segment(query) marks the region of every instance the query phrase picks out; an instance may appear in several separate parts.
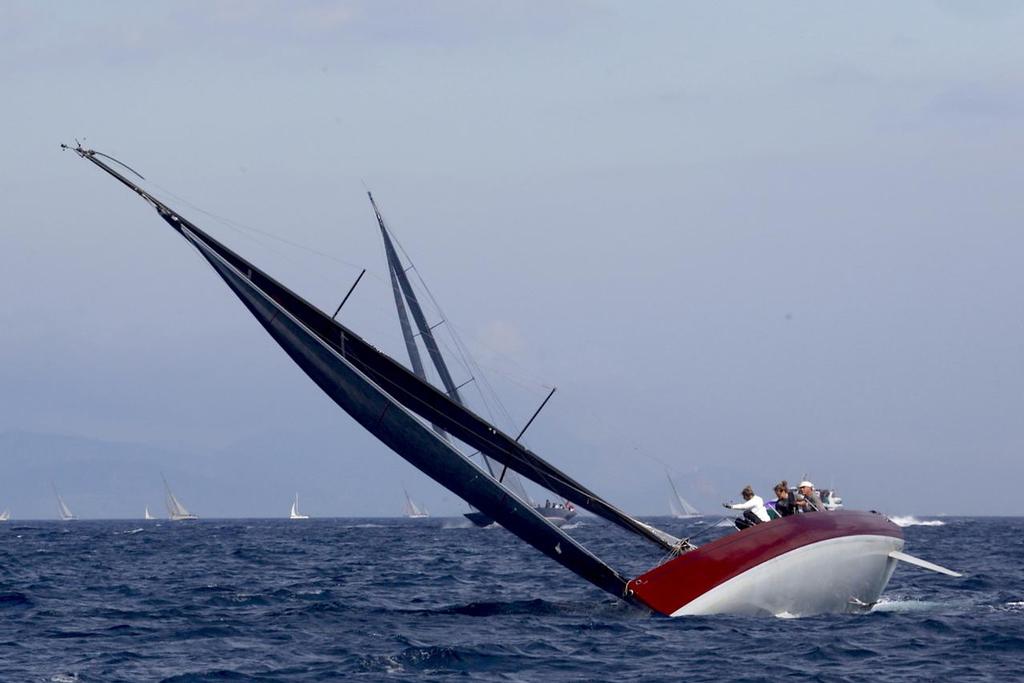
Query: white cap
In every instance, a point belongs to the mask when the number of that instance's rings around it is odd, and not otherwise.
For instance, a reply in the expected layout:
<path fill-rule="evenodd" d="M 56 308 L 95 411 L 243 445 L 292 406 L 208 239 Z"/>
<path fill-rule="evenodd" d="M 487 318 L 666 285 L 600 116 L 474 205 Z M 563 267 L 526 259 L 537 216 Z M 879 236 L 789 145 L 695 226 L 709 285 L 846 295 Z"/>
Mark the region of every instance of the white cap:
<path fill-rule="evenodd" d="M 813 489 L 814 485 L 809 481 L 805 480 L 798 485 L 798 488 L 808 487 Z"/>

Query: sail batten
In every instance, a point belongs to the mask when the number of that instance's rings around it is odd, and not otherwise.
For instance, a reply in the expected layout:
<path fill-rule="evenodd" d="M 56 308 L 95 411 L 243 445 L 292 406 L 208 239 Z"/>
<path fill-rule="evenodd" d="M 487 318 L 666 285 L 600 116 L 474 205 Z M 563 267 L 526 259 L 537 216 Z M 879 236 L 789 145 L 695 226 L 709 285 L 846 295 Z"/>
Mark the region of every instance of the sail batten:
<path fill-rule="evenodd" d="M 196 226 L 103 162 L 90 150 L 78 148 L 76 152 L 115 178 L 153 206 L 166 223 L 200 249 L 209 262 L 214 255 L 223 266 L 229 266 L 246 285 L 256 288 L 267 301 L 296 320 L 323 344 L 376 386 L 396 404 L 443 428 L 453 436 L 557 495 L 666 549 L 670 549 L 678 539 L 629 516 L 468 409 L 456 403 L 443 392 L 423 381 L 401 364 L 379 351 L 365 340 Z M 512 493 L 499 486 L 504 496 Z"/>

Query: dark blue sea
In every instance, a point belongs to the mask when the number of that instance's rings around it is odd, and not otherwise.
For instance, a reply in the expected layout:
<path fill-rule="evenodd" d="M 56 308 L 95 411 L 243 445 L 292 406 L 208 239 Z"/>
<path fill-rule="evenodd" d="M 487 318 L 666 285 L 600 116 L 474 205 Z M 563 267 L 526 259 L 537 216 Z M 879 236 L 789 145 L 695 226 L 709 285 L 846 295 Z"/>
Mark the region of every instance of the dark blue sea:
<path fill-rule="evenodd" d="M 286 681 L 361 680 L 660 681 L 806 680 L 819 681 L 1021 680 L 1024 666 L 1024 518 L 945 518 L 905 527 L 908 552 L 966 572 L 960 580 L 900 566 L 880 604 L 869 614 L 786 619 L 718 616 L 668 619 L 628 606 L 590 586 L 498 528 L 476 529 L 453 519 L 214 520 L 175 523 L 131 521 L 17 522 L 0 523 L 0 681 Z M 587 518 L 570 531 L 617 568 L 632 574 L 657 563 L 660 556 L 601 522 Z M 652 520 L 674 533 L 703 528 L 691 521 Z"/>

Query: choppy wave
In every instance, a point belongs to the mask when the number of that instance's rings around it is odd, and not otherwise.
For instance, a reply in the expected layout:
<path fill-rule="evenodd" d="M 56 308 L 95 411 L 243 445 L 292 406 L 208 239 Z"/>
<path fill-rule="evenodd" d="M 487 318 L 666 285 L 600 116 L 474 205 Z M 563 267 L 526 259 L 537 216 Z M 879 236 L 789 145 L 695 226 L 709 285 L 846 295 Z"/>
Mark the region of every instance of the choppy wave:
<path fill-rule="evenodd" d="M 888 519 L 900 527 L 923 526 L 930 526 L 934 527 L 947 525 L 943 520 L 921 520 L 913 516 L 892 516 Z"/>
<path fill-rule="evenodd" d="M 145 526 L 146 533 L 132 533 L 134 522 L 39 523 L 18 528 L 0 527 L 0 615 L 6 616 L 4 638 L 0 639 L 0 680 L 242 680 L 293 681 L 357 679 L 406 681 L 464 679 L 523 681 L 739 680 L 767 670 L 810 680 L 1016 680 L 1024 610 L 1019 568 L 1024 561 L 1024 520 L 975 518 L 966 522 L 930 520 L 905 517 L 907 552 L 966 572 L 964 579 L 939 576 L 901 563 L 881 601 L 862 614 L 786 619 L 726 616 L 667 619 L 599 591 L 499 528 L 444 531 L 446 520 L 323 520 L 299 527 L 281 520 L 211 521 L 185 525 Z M 612 567 L 632 576 L 658 563 L 661 554 L 606 523 L 586 523 L 570 532 Z M 705 538 L 733 533 L 732 528 L 712 528 L 713 519 L 688 528 L 706 530 Z"/>

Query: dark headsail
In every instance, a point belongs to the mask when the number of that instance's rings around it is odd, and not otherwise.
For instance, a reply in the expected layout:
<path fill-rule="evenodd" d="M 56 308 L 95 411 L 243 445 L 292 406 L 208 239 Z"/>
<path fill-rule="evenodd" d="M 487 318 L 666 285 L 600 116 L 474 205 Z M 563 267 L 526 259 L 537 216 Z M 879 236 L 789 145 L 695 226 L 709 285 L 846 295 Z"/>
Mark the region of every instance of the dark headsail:
<path fill-rule="evenodd" d="M 397 280 L 399 286 L 436 370 L 449 397 L 457 404 L 464 405 L 461 397 L 435 339 L 432 329 L 428 323 L 406 273 L 401 264 L 386 226 L 371 193 L 367 192 L 368 196 L 374 211 L 383 238 L 390 273 L 393 281 Z M 406 336 L 407 346 L 412 339 L 412 336 Z M 403 308 L 399 304 L 400 316 Z M 396 291 L 396 305 L 399 297 Z M 407 329 L 403 325 L 403 332 Z M 416 348 L 414 342 L 411 347 Z"/>
<path fill-rule="evenodd" d="M 545 549 L 536 544 L 529 533 L 516 531 L 523 525 L 522 519 L 542 518 L 527 506 L 519 504 L 496 482 L 483 475 L 467 459 L 424 428 L 429 440 L 416 432 L 414 441 L 430 452 L 439 451 L 456 455 L 470 470 L 454 467 L 475 486 L 448 485 L 453 473 L 445 465 L 426 460 L 380 426 L 391 413 L 405 415 L 411 422 L 401 419 L 403 436 L 414 432 L 410 424 L 423 427 L 401 407 L 442 428 L 471 447 L 581 507 L 669 550 L 679 540 L 627 515 L 471 411 L 421 379 L 338 322 L 185 219 L 96 156 L 97 152 L 79 147 L 74 151 L 111 175 L 151 204 L 171 227 L 197 245 L 278 342 L 319 385 L 366 428 L 423 471 L 441 482 L 436 474 L 444 476 L 443 484 L 510 530 L 553 557 L 554 545 Z M 327 376 L 333 381 L 340 375 L 359 378 L 358 388 L 325 386 Z M 398 411 L 384 408 L 372 420 L 359 412 L 367 401 L 378 407 L 385 403 Z M 309 356 L 330 363 L 330 372 L 299 359 Z M 285 319 L 306 333 L 299 341 Z M 544 521 L 561 538 L 571 538 Z M 256 310 L 267 312 L 272 307 L 265 321 Z M 357 395 L 358 390 L 370 392 L 365 398 Z M 556 559 L 570 567 L 560 554 Z M 230 279 L 226 272 L 240 276 Z M 289 328 L 287 336 L 280 328 Z M 603 579 L 598 584 L 608 588 Z"/>
<path fill-rule="evenodd" d="M 422 369 L 416 339 L 416 335 L 422 339 L 431 360 L 448 394 L 454 402 L 465 408 L 466 404 L 455 383 L 433 332 L 435 326 L 429 325 L 418 298 L 407 275 L 408 269 L 403 266 L 389 229 L 380 212 L 372 193 L 368 190 L 367 194 L 381 233 L 402 331 L 415 375 L 425 381 L 429 381 Z M 506 469 L 497 466 L 485 455 L 481 455 L 487 472 L 525 501 L 532 502 L 521 481 L 514 472 L 508 473 Z M 466 516 L 482 527 L 494 522 L 477 512 Z M 413 316 L 418 332 L 414 336 L 405 311 L 406 302 Z M 440 434 L 447 435 L 443 430 L 438 430 Z"/>

